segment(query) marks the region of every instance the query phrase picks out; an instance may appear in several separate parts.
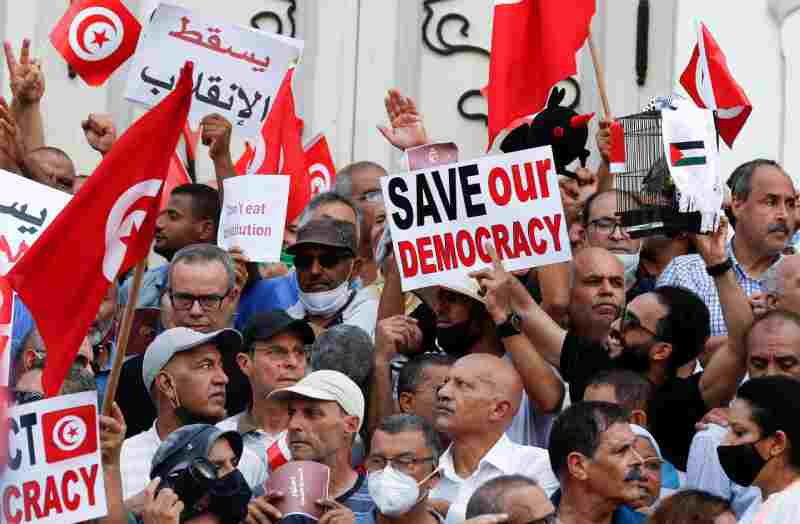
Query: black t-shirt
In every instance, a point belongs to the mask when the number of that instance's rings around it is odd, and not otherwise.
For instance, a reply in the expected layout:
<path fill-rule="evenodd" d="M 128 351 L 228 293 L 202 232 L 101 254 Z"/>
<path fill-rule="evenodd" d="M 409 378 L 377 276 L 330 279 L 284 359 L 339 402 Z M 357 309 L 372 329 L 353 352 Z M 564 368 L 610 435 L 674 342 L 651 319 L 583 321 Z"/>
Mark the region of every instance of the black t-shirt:
<path fill-rule="evenodd" d="M 685 471 L 691 442 L 695 432 L 694 426 L 705 414 L 709 409 L 703 400 L 699 385 L 702 374 L 696 374 L 686 379 L 675 377 L 669 379 L 655 391 L 648 407 L 648 424 L 661 449 L 664 458 L 680 470 Z M 560 366 L 562 377 L 569 383 L 571 400 L 576 402 L 581 400 L 585 389 L 589 383 L 599 372 L 618 367 L 603 346 L 577 336 L 569 332 L 564 341 L 561 354 Z"/>

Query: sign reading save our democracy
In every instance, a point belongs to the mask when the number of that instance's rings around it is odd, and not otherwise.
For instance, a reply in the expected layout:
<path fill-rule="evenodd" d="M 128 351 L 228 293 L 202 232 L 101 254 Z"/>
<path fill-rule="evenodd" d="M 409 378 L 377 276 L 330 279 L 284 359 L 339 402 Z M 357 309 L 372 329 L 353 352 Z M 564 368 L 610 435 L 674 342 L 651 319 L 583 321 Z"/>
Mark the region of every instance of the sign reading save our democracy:
<path fill-rule="evenodd" d="M 467 279 L 468 273 L 492 265 L 486 245 L 491 243 L 507 270 L 517 270 L 566 261 L 571 258 L 567 226 L 562 207 L 551 148 L 547 146 L 503 155 L 486 157 L 380 178 L 395 255 L 401 274 L 403 291 Z"/>
<path fill-rule="evenodd" d="M 107 506 L 99 445 L 97 392 L 85 392 L 71 395 L 60 396 L 11 408 L 7 413 L 9 429 L 8 465 L 0 478 L 0 521 L 8 524 L 49 523 L 67 524 L 89 520 L 107 515 Z"/>

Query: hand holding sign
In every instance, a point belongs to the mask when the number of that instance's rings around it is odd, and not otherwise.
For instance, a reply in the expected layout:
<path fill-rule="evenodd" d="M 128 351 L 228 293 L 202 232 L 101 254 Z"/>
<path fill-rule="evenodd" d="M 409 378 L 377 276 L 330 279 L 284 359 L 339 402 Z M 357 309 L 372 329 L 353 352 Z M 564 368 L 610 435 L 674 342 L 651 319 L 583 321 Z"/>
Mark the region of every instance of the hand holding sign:
<path fill-rule="evenodd" d="M 125 439 L 126 430 L 127 430 L 123 414 L 116 402 L 113 402 L 111 412 L 111 417 L 101 415 L 99 420 L 100 434 L 100 444 L 102 463 L 104 468 L 119 466 L 122 445 Z"/>
<path fill-rule="evenodd" d="M 481 293 L 485 299 L 485 307 L 497 325 L 504 323 L 512 313 L 511 304 L 511 279 L 516 278 L 506 271 L 493 246 L 487 242 L 486 248 L 492 260 L 492 268 L 473 272 L 469 276 L 476 279 L 481 289 Z"/>

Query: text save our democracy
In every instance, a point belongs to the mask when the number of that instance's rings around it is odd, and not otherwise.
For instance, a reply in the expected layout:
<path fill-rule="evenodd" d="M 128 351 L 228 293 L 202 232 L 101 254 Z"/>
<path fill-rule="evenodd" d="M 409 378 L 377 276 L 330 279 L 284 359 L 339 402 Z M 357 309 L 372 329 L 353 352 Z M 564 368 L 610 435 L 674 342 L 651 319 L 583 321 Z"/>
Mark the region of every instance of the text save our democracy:
<path fill-rule="evenodd" d="M 386 195 L 393 209 L 390 215 L 391 223 L 400 235 L 396 236 L 399 263 L 404 279 L 461 268 L 469 269 L 482 262 L 488 264 L 492 261 L 484 245 L 485 241 L 492 241 L 499 256 L 512 262 L 519 261 L 525 268 L 551 262 L 538 262 L 532 258 L 548 258 L 555 254 L 559 258 L 569 258 L 569 245 L 561 239 L 566 238 L 559 193 L 550 189 L 555 182 L 551 159 L 528 153 L 524 159 L 506 156 L 480 159 L 475 162 L 393 177 L 384 184 Z"/>

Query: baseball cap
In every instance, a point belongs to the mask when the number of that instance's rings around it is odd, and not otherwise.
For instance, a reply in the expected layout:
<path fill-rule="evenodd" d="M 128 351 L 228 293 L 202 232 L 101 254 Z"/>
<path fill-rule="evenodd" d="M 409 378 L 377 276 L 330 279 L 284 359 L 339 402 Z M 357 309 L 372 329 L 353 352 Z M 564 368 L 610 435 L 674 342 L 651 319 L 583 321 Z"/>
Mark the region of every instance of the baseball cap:
<path fill-rule="evenodd" d="M 257 313 L 250 318 L 244 331 L 244 342 L 241 349 L 243 351 L 248 351 L 254 342 L 268 340 L 274 336 L 291 330 L 299 334 L 304 344 L 312 344 L 315 339 L 315 334 L 309 323 L 301 319 L 295 319 L 283 310 L 272 310 L 270 311 Z"/>
<path fill-rule="evenodd" d="M 329 401 L 335 401 L 349 415 L 359 417 L 359 431 L 364 421 L 365 400 L 362 392 L 355 382 L 341 372 L 330 370 L 319 370 L 311 373 L 294 385 L 289 387 L 273 391 L 268 398 L 283 401 L 300 398 Z"/>
<path fill-rule="evenodd" d="M 242 336 L 238 331 L 228 328 L 208 333 L 203 333 L 184 327 L 176 327 L 165 331 L 160 334 L 148 345 L 143 358 L 143 378 L 146 389 L 150 392 L 155 377 L 164 367 L 175 354 L 193 349 L 198 346 L 208 343 L 215 343 L 221 352 L 235 354 L 240 350 L 242 343 Z"/>
<path fill-rule="evenodd" d="M 295 255 L 300 248 L 307 245 L 319 245 L 345 249 L 351 252 L 354 257 L 357 253 L 356 229 L 354 224 L 348 222 L 327 217 L 323 217 L 309 221 L 297 231 L 297 242 L 285 250 L 290 254 Z"/>
<path fill-rule="evenodd" d="M 229 443 L 237 458 L 241 458 L 243 451 L 243 438 L 237 431 L 224 431 L 212 425 L 206 424 L 189 424 L 181 427 L 169 434 L 156 450 L 151 463 L 150 478 L 158 476 L 163 478 L 177 465 L 190 462 L 196 458 L 208 458 L 209 452 L 216 441 L 220 438 L 225 438 Z"/>

